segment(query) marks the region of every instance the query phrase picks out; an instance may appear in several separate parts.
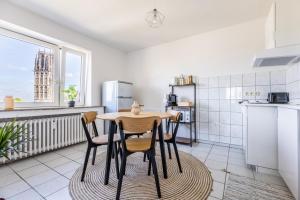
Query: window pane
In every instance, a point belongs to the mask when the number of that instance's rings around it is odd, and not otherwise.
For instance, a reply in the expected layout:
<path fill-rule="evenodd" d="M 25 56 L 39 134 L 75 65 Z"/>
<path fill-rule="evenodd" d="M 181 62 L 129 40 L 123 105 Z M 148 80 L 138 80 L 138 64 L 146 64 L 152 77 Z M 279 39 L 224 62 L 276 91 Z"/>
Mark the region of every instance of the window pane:
<path fill-rule="evenodd" d="M 53 50 L 46 47 L 19 40 L 5 36 L 0 35 L 0 102 L 3 102 L 4 96 L 13 96 L 17 101 L 26 102 L 53 102 L 54 100 L 53 88 L 54 66 L 53 59 L 54 61 Z"/>
<path fill-rule="evenodd" d="M 81 100 L 80 99 L 81 81 L 82 57 L 79 55 L 68 52 L 66 54 L 65 60 L 66 58 L 65 69 L 65 89 L 66 89 L 70 86 L 75 86 L 76 89 L 78 93 L 76 100 L 77 101 Z M 67 96 L 65 96 L 65 101 L 68 101 Z"/>

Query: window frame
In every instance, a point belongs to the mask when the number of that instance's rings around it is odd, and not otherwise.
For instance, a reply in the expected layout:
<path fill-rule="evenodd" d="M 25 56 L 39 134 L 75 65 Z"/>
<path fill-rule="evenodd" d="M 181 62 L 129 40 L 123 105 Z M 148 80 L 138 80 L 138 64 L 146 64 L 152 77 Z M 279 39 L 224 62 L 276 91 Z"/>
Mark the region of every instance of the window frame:
<path fill-rule="evenodd" d="M 61 65 L 60 78 L 61 82 L 60 87 L 61 88 L 60 93 L 61 98 L 60 99 L 60 105 L 62 105 L 66 106 L 68 104 L 67 103 L 64 99 L 65 94 L 64 93 L 63 91 L 65 86 L 65 81 L 66 61 L 66 53 L 69 53 L 81 56 L 82 59 L 80 77 L 80 92 L 79 101 L 76 101 L 75 106 L 77 105 L 81 106 L 85 105 L 86 87 L 87 83 L 86 85 L 87 77 L 86 78 L 87 73 L 87 67 L 86 58 L 87 54 L 77 50 L 66 47 L 62 47 L 61 50 Z"/>
<path fill-rule="evenodd" d="M 68 105 L 64 100 L 64 94 L 63 92 L 65 80 L 65 64 L 64 66 L 65 60 L 65 56 L 64 56 L 66 52 L 70 52 L 74 54 L 82 56 L 81 82 L 80 89 L 80 93 L 79 102 L 76 102 L 76 106 L 81 106 L 85 105 L 86 93 L 87 77 L 87 53 L 83 51 L 79 51 L 72 48 L 65 47 L 65 45 L 61 46 L 60 45 L 49 42 L 17 32 L 0 27 L 0 35 L 21 41 L 33 44 L 47 48 L 53 49 L 54 59 L 54 66 L 53 87 L 54 91 L 53 95 L 53 102 L 15 102 L 15 108 L 24 108 L 29 107 L 27 108 L 50 107 L 60 107 Z M 4 108 L 4 102 L 0 102 L 0 106 Z"/>

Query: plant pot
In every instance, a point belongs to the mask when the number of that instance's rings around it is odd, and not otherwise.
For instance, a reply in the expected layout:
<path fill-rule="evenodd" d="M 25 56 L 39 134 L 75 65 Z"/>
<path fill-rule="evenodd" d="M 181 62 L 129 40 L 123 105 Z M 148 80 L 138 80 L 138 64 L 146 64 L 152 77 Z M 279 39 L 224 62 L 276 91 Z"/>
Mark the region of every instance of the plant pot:
<path fill-rule="evenodd" d="M 75 107 L 75 101 L 69 101 L 68 104 L 69 107 Z"/>

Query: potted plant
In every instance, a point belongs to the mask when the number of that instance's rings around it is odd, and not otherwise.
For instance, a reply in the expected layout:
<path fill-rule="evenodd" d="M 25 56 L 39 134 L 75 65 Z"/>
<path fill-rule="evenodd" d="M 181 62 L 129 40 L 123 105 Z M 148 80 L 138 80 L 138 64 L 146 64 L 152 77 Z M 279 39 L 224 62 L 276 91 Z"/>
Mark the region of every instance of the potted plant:
<path fill-rule="evenodd" d="M 68 106 L 70 107 L 74 107 L 75 105 L 75 99 L 77 98 L 78 92 L 76 89 L 76 86 L 75 85 L 70 85 L 66 90 L 65 88 L 64 92 L 67 96 L 68 101 L 69 99 Z"/>
<path fill-rule="evenodd" d="M 9 153 L 14 152 L 19 153 L 18 147 L 19 145 L 29 141 L 27 129 L 25 125 L 25 123 L 21 124 L 17 123 L 14 119 L 13 121 L 5 123 L 4 125 L 0 127 L 0 158 L 4 157 L 9 160 L 10 160 L 9 156 L 8 155 Z M 0 200 L 4 200 L 5 199 L 0 197 Z"/>
<path fill-rule="evenodd" d="M 29 139 L 26 133 L 27 131 L 27 127 L 26 129 L 25 123 L 21 124 L 16 123 L 15 119 L 13 121 L 5 123 L 1 128 L 0 126 L 0 158 L 3 157 L 9 159 L 8 154 L 10 152 L 14 152 L 19 153 L 19 151 L 17 148 L 19 145 L 24 143 L 28 141 Z"/>

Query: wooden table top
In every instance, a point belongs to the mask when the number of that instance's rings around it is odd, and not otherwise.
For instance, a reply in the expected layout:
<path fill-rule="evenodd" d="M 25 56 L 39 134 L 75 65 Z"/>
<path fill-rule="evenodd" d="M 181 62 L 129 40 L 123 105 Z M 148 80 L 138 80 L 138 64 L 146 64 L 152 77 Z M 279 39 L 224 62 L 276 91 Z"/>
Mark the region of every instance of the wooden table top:
<path fill-rule="evenodd" d="M 140 118 L 147 117 L 158 116 L 162 119 L 166 119 L 171 117 L 173 115 L 167 112 L 142 112 L 138 115 L 134 115 L 133 113 L 129 112 L 116 112 L 114 113 L 105 113 L 97 115 L 97 118 L 100 119 L 104 120 L 108 120 L 112 121 L 118 118 L 119 117 L 125 116 L 126 117 Z"/>

